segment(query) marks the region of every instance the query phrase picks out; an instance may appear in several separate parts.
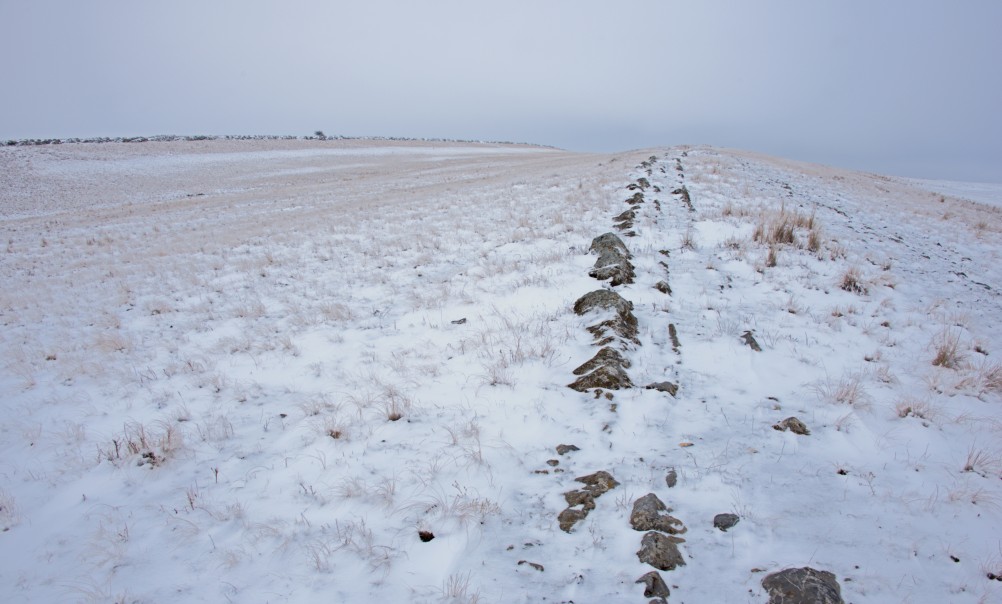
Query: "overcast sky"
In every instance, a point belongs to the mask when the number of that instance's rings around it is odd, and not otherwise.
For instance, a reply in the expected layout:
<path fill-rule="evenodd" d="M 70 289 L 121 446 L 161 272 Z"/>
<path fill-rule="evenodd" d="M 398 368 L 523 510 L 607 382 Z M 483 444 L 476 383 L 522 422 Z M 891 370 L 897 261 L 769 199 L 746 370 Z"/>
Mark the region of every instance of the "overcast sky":
<path fill-rule="evenodd" d="M 737 147 L 798 159 L 886 173 L 942 179 L 1002 181 L 1002 0 L 617 0 L 449 0 L 273 0 L 0 0 L 0 139 L 171 134 L 338 134 L 526 141 L 577 150 L 609 151 L 687 143 Z"/>

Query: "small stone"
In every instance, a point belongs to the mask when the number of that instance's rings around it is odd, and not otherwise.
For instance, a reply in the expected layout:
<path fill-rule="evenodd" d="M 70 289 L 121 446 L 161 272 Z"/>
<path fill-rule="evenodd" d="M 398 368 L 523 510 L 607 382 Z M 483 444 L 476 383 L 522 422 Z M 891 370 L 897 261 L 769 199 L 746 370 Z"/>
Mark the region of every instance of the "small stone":
<path fill-rule="evenodd" d="M 634 583 L 645 583 L 644 597 L 650 597 L 665 598 L 669 597 L 670 593 L 668 586 L 664 581 L 659 572 L 655 571 L 651 571 L 637 579 Z"/>
<path fill-rule="evenodd" d="M 430 531 L 422 530 L 418 532 L 419 539 L 423 542 L 428 542 L 434 539 L 435 535 Z"/>
<path fill-rule="evenodd" d="M 559 465 L 559 460 L 554 459 L 550 459 L 545 462 L 552 467 Z"/>
<path fill-rule="evenodd" d="M 651 389 L 666 393 L 674 397 L 676 396 L 679 386 L 671 382 L 664 381 L 650 384 L 646 386 L 646 389 Z"/>
<path fill-rule="evenodd" d="M 525 560 L 519 560 L 517 564 L 519 566 L 523 565 L 527 565 L 536 570 L 540 572 L 544 572 L 544 568 L 543 565 Z"/>
<path fill-rule="evenodd" d="M 572 445 L 561 444 L 556 447 L 556 451 L 559 455 L 563 456 L 569 452 L 576 451 L 580 451 L 579 447 Z"/>
<path fill-rule="evenodd" d="M 677 483 L 677 471 L 673 469 L 668 471 L 665 478 L 667 486 L 671 488 L 675 487 Z"/>
<path fill-rule="evenodd" d="M 807 567 L 796 569 L 787 569 L 767 576 L 762 580 L 762 585 L 769 594 L 768 604 L 844 604 L 841 594 L 840 587 L 833 573 L 826 571 L 820 571 Z"/>
<path fill-rule="evenodd" d="M 799 435 L 810 435 L 810 432 L 806 425 L 799 419 L 791 416 L 774 425 L 773 428 L 779 431 L 785 431 L 788 429 L 792 432 Z"/>
<path fill-rule="evenodd" d="M 729 513 L 721 513 L 723 514 L 718 514 L 714 517 L 713 522 L 714 527 L 726 532 L 730 528 L 734 526 L 740 521 L 740 517 L 735 514 Z"/>
<path fill-rule="evenodd" d="M 452 324 L 459 325 L 465 324 L 468 321 L 465 317 L 460 319 L 454 320 L 451 321 Z"/>
<path fill-rule="evenodd" d="M 747 345 L 754 351 L 761 352 L 762 350 L 760 346 L 754 337 L 751 331 L 745 331 L 742 335 L 743 342 Z"/>

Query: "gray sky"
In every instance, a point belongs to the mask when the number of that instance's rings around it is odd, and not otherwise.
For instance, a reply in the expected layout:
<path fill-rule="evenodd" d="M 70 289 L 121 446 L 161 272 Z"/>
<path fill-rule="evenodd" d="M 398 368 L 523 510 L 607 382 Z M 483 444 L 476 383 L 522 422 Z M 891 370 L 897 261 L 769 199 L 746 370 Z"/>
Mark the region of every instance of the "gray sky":
<path fill-rule="evenodd" d="M 997 0 L 667 0 L 655 1 L 527 0 L 482 1 L 192 0 L 0 0 L 0 139 L 170 134 L 340 134 L 526 141 L 579 150 L 607 151 L 685 143 L 738 147 L 793 158 L 879 172 L 940 179 L 1002 181 L 1002 3 Z"/>

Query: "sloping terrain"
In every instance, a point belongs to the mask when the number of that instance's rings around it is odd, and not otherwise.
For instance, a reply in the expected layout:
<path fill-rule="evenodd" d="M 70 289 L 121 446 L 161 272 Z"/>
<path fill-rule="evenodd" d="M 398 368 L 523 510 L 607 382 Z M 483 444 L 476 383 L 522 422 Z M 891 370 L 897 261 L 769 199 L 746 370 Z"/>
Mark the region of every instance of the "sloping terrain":
<path fill-rule="evenodd" d="M 605 602 L 647 602 L 641 577 L 654 569 L 636 555 L 647 532 L 671 533 L 683 563 L 660 572 L 672 602 L 767 602 L 763 578 L 781 569 L 807 567 L 834 573 L 846 602 L 988 602 L 1001 600 L 1002 516 L 1002 213 L 996 208 L 933 192 L 931 185 L 704 147 L 654 149 L 614 155 L 578 154 L 527 146 L 405 142 L 280 140 L 81 144 L 0 148 L 0 279 L 0 589 L 11 602 Z M 621 240 L 632 275 L 597 272 L 592 240 L 610 231 Z M 602 347 L 628 383 L 571 389 Z M 634 503 L 650 493 L 670 508 L 671 520 L 654 531 L 633 529 Z M 603 288 L 629 304 L 629 329 L 604 310 L 574 312 L 584 295 Z M 725 531 L 713 525 L 719 513 L 738 521 Z"/>

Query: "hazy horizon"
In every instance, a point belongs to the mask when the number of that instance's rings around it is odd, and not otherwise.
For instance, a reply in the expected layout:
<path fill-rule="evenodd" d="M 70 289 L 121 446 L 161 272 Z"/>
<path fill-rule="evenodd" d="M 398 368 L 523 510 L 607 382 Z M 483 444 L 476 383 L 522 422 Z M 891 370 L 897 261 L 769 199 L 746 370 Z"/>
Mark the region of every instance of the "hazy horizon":
<path fill-rule="evenodd" d="M 283 3 L 218 1 L 207 5 L 186 0 L 163 6 L 108 0 L 85 4 L 61 0 L 26 3 L 0 0 L 0 18 L 11 29 L 0 43 L 6 89 L 16 92 L 0 98 L 0 139 L 142 136 L 161 134 L 308 135 L 319 129 L 330 135 L 516 141 L 598 153 L 684 144 L 707 144 L 880 173 L 932 179 L 1002 182 L 1002 84 L 993 63 L 1002 53 L 1002 40 L 994 31 L 1002 19 L 1002 5 L 981 0 L 951 6 L 932 1 L 848 2 L 831 5 L 773 0 L 761 3 L 633 1 L 614 5 L 588 1 L 404 4 L 384 1 L 355 6 L 306 0 Z"/>

